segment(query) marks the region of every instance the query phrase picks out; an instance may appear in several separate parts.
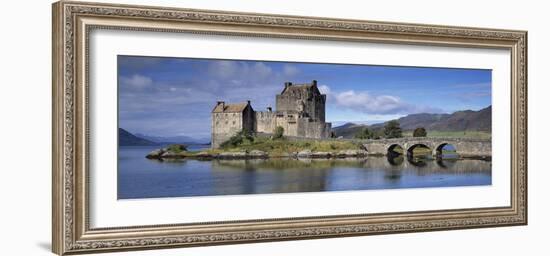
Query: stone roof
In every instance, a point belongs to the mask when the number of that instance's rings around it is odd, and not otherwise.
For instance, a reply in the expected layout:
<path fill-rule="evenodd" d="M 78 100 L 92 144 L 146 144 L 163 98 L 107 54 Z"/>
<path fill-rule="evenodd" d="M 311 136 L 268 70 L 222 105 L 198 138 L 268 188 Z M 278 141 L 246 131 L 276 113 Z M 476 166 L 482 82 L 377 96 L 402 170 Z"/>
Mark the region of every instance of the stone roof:
<path fill-rule="evenodd" d="M 244 111 L 248 105 L 249 103 L 246 102 L 242 103 L 226 104 L 222 102 L 219 102 L 212 111 L 214 113 L 240 113 Z"/>

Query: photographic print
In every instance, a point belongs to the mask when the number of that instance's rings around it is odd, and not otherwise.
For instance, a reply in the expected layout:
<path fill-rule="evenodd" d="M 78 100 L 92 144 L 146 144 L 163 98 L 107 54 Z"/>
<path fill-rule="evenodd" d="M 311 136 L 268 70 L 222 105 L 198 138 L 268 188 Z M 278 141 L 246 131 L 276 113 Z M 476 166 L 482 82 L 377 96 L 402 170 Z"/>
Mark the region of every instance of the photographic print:
<path fill-rule="evenodd" d="M 232 195 L 418 188 L 491 185 L 491 70 L 432 67 L 415 67 L 313 63 L 131 56 L 119 55 L 118 60 L 118 199 Z"/>
<path fill-rule="evenodd" d="M 408 23 L 177 8 L 60 1 L 52 5 L 52 250 L 59 255 L 146 249 L 159 249 L 227 244 L 495 227 L 527 224 L 527 105 L 527 31 Z"/>

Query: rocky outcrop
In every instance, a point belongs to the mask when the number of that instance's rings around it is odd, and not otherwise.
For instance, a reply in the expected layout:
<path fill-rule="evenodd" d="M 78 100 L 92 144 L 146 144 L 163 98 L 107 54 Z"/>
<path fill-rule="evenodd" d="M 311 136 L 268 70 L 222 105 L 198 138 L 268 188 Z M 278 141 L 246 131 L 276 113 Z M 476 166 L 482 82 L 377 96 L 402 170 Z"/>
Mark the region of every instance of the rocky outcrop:
<path fill-rule="evenodd" d="M 160 159 L 163 153 L 165 153 L 165 150 L 161 148 L 161 149 L 154 150 L 152 151 L 147 155 L 146 154 L 146 158 L 151 159 Z"/>
<path fill-rule="evenodd" d="M 203 152 L 200 152 L 194 155 L 195 157 L 200 158 L 213 158 L 214 156 L 215 155 L 208 153 L 210 152 L 201 151 Z"/>
<path fill-rule="evenodd" d="M 180 158 L 185 157 L 187 150 L 186 146 L 181 144 L 173 144 L 166 147 L 151 151 L 147 156 L 146 154 L 146 158 L 151 159 L 173 158 Z"/>
<path fill-rule="evenodd" d="M 312 153 L 312 151 L 310 150 L 305 150 L 298 152 L 297 155 L 298 158 L 310 158 Z"/>
<path fill-rule="evenodd" d="M 349 158 L 366 157 L 367 155 L 367 151 L 361 150 L 344 150 L 336 152 L 313 152 L 309 150 L 305 150 L 303 151 L 297 152 L 296 157 L 299 158 Z"/>
<path fill-rule="evenodd" d="M 194 153 L 190 153 L 185 151 L 179 152 L 173 152 L 166 148 L 155 150 L 147 154 L 146 158 L 151 159 L 181 159 L 185 158 L 206 160 L 211 159 L 254 159 L 277 158 L 296 158 L 309 159 L 307 158 L 315 159 L 342 158 L 352 158 L 365 157 L 367 156 L 367 152 L 363 150 L 346 150 L 335 152 L 328 152 L 305 150 L 298 152 L 286 153 L 271 155 L 269 153 L 259 150 L 252 150 L 248 152 L 244 151 L 228 152 L 224 152 L 216 154 L 205 151 Z"/>
<path fill-rule="evenodd" d="M 186 156 L 186 155 L 180 152 L 180 153 L 169 151 L 165 152 L 160 156 L 163 158 L 182 158 Z"/>
<path fill-rule="evenodd" d="M 245 152 L 223 152 L 216 156 L 218 157 L 215 158 L 226 159 L 240 159 L 247 158 L 247 153 Z"/>
<path fill-rule="evenodd" d="M 258 150 L 253 150 L 248 153 L 248 156 L 255 158 L 267 158 L 268 156 L 268 154 L 266 152 Z"/>
<path fill-rule="evenodd" d="M 368 153 L 364 150 L 342 150 L 344 151 L 340 151 L 335 154 L 335 157 L 339 158 L 356 157 L 366 157 Z"/>
<path fill-rule="evenodd" d="M 330 152 L 312 152 L 310 156 L 310 158 L 330 158 L 332 157 L 332 153 Z"/>

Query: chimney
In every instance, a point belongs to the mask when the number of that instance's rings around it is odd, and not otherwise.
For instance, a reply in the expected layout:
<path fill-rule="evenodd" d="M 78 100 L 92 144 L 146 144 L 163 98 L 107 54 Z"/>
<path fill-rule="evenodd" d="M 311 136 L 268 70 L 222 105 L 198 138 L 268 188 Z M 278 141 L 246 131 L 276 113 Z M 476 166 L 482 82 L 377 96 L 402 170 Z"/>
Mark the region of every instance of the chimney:
<path fill-rule="evenodd" d="M 289 87 L 290 86 L 292 86 L 292 82 L 285 82 L 285 89 Z"/>
<path fill-rule="evenodd" d="M 313 86 L 317 86 L 317 80 L 313 80 L 312 83 Z"/>
<path fill-rule="evenodd" d="M 267 107 L 268 112 L 272 112 L 272 107 Z"/>
<path fill-rule="evenodd" d="M 222 111 L 225 107 L 225 102 L 223 101 L 219 101 L 218 100 L 217 105 L 221 105 L 222 109 Z"/>

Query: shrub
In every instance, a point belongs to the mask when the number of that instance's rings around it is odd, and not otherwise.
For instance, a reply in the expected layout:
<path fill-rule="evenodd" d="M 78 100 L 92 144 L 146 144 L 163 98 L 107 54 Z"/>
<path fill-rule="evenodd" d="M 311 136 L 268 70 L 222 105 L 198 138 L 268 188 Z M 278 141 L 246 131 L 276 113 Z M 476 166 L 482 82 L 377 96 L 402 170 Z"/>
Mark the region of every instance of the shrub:
<path fill-rule="evenodd" d="M 426 129 L 423 127 L 420 127 L 416 128 L 413 132 L 413 137 L 426 137 L 427 135 Z"/>
<path fill-rule="evenodd" d="M 373 134 L 374 135 L 369 129 L 365 127 L 365 128 L 362 129 L 355 134 L 355 138 L 360 139 L 369 139 L 373 138 Z"/>
<path fill-rule="evenodd" d="M 254 137 L 253 136 L 250 132 L 245 131 L 241 131 L 231 137 L 226 141 L 220 144 L 220 148 L 236 147 L 242 144 L 250 144 L 254 141 Z"/>
<path fill-rule="evenodd" d="M 280 126 L 277 126 L 274 131 L 273 139 L 279 139 L 283 138 L 284 132 L 284 128 Z"/>
<path fill-rule="evenodd" d="M 167 151 L 176 153 L 180 153 L 187 150 L 186 146 L 182 144 L 172 144 L 167 147 Z"/>
<path fill-rule="evenodd" d="M 384 127 L 384 134 L 386 138 L 398 138 L 402 137 L 402 130 L 401 130 L 399 122 L 396 120 L 391 120 L 393 121 L 389 121 Z"/>

